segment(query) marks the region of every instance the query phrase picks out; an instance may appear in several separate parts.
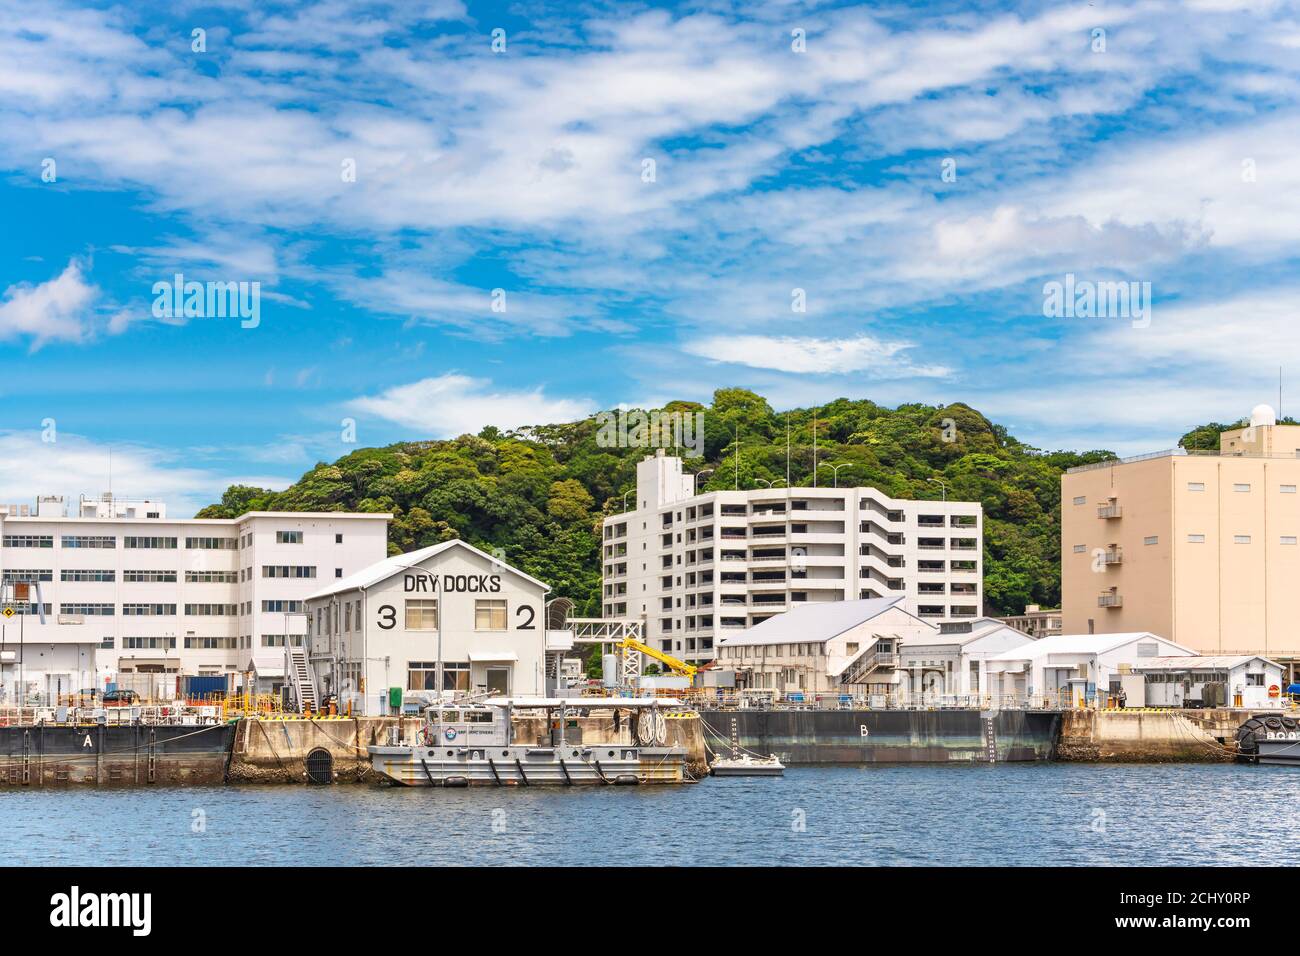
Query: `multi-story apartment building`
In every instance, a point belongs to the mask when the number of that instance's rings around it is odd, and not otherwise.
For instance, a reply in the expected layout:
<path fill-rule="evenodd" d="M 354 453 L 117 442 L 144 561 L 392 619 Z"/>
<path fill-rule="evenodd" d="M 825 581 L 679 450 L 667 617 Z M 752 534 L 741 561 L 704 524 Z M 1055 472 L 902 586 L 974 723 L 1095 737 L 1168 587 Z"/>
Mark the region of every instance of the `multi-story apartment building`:
<path fill-rule="evenodd" d="M 62 497 L 39 497 L 36 507 L 0 506 L 0 575 L 5 603 L 16 613 L 0 618 L 0 694 L 52 697 L 98 687 L 137 674 L 237 675 L 231 683 L 271 689 L 283 680 L 284 643 L 301 643 L 305 629 L 303 600 L 327 579 L 345 577 L 385 557 L 388 514 L 250 512 L 235 519 L 169 519 L 164 504 L 107 497 L 81 500 L 77 515 L 68 517 Z"/>
<path fill-rule="evenodd" d="M 903 596 L 902 609 L 930 622 L 975 618 L 982 613 L 982 509 L 980 503 L 897 500 L 871 488 L 772 488 L 695 494 L 694 476 L 683 473 L 681 459 L 660 453 L 637 464 L 636 509 L 603 520 L 603 617 L 643 619 L 648 643 L 691 662 L 713 660 L 719 635 L 746 628 L 800 603 Z"/>
<path fill-rule="evenodd" d="M 1300 658 L 1300 629 L 1293 593 L 1300 571 L 1300 426 L 1276 425 L 1273 410 L 1262 405 L 1252 412 L 1250 426 L 1224 432 L 1218 451 L 1189 452 L 1179 449 L 1072 469 L 1062 477 L 1062 610 L 1065 633 L 1111 633 L 1148 631 L 1206 654 L 1258 654 L 1285 662 Z"/>

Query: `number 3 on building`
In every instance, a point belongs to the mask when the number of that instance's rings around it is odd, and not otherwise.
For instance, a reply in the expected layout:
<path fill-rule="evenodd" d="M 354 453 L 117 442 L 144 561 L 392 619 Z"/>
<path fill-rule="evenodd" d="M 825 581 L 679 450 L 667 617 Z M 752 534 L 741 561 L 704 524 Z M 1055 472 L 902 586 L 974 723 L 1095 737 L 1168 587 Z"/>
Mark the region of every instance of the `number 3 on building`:
<path fill-rule="evenodd" d="M 379 622 L 378 626 L 382 629 L 391 629 L 395 626 L 396 616 L 395 608 L 391 605 L 382 605 L 379 609 Z"/>

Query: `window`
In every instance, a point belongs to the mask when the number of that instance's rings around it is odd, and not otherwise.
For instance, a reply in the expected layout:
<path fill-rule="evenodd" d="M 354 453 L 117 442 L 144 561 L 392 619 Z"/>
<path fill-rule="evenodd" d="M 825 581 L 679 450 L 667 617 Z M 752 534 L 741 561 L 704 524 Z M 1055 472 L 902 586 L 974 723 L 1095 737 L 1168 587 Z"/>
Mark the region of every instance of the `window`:
<path fill-rule="evenodd" d="M 176 549 L 178 538 L 174 537 L 134 536 L 125 536 L 123 540 L 123 547 L 129 549 Z"/>
<path fill-rule="evenodd" d="M 228 637 L 209 637 L 187 636 L 184 640 L 184 648 L 189 649 L 237 649 L 238 638 L 232 636 Z"/>
<path fill-rule="evenodd" d="M 1086 496 L 1077 496 L 1073 498 L 1073 505 L 1082 505 L 1086 503 Z"/>
<path fill-rule="evenodd" d="M 94 616 L 113 616 L 115 612 L 115 605 L 107 603 L 60 603 L 59 614 Z"/>
<path fill-rule="evenodd" d="M 128 603 L 123 605 L 122 610 L 123 616 L 171 616 L 176 614 L 176 604 Z"/>
<path fill-rule="evenodd" d="M 1087 549 L 1086 544 L 1077 544 L 1073 546 L 1073 553 L 1086 553 Z"/>
<path fill-rule="evenodd" d="M 1233 491 L 1237 493 L 1248 493 L 1251 489 L 1251 485 L 1248 483 L 1234 483 L 1233 487 Z"/>
<path fill-rule="evenodd" d="M 116 549 L 116 538 L 112 536 L 62 536 L 61 541 L 62 548 L 91 548 Z"/>
<path fill-rule="evenodd" d="M 115 643 L 115 638 L 112 636 L 106 636 L 101 639 L 100 649 L 114 649 Z"/>
<path fill-rule="evenodd" d="M 1154 643 L 1139 643 L 1136 647 L 1136 657 L 1156 657 L 1158 654 L 1158 645 Z"/>
<path fill-rule="evenodd" d="M 115 582 L 115 571 L 111 570 L 68 569 L 61 571 L 61 582 Z"/>
<path fill-rule="evenodd" d="M 1158 536 L 1148 536 L 1144 538 L 1144 545 L 1154 545 L 1158 544 Z"/>
<path fill-rule="evenodd" d="M 413 661 L 408 664 L 408 690 L 434 690 L 436 686 L 436 662 L 426 662 Z M 468 691 L 470 687 L 470 668 L 467 662 L 443 662 L 443 685 L 445 690 Z"/>
<path fill-rule="evenodd" d="M 1191 492 L 1203 492 L 1205 489 L 1205 484 L 1202 482 L 1188 482 L 1187 486 L 1187 490 Z"/>
<path fill-rule="evenodd" d="M 339 544 L 343 543 L 343 533 L 335 533 L 335 543 Z"/>
<path fill-rule="evenodd" d="M 1293 485 L 1287 485 L 1285 484 L 1280 486 L 1280 492 L 1286 494 L 1295 494 L 1297 486 L 1292 484 Z"/>
<path fill-rule="evenodd" d="M 184 613 L 189 616 L 236 616 L 239 612 L 236 604 L 221 604 L 198 603 L 194 604 L 185 604 Z"/>
<path fill-rule="evenodd" d="M 238 538 L 214 537 L 186 537 L 184 546 L 188 549 L 217 550 L 236 550 L 238 546 Z"/>
<path fill-rule="evenodd" d="M 3 535 L 3 546 L 17 548 L 53 548 L 53 535 Z"/>
<path fill-rule="evenodd" d="M 303 544 L 303 531 L 276 531 L 276 543 L 281 544 Z"/>
<path fill-rule="evenodd" d="M 406 599 L 405 604 L 405 630 L 436 630 L 438 626 L 437 599 Z"/>
<path fill-rule="evenodd" d="M 185 571 L 185 583 L 236 583 L 236 572 L 232 571 Z M 175 580 L 174 573 L 171 580 Z"/>
<path fill-rule="evenodd" d="M 854 656 L 859 652 L 860 646 L 858 642 L 846 642 L 846 654 L 849 656 Z"/>
<path fill-rule="evenodd" d="M 1246 686 L 1264 686 L 1265 682 L 1265 675 L 1262 673 L 1248 673 L 1246 676 Z"/>
<path fill-rule="evenodd" d="M 478 599 L 475 603 L 475 630 L 507 630 L 507 601 L 498 599 Z"/>
<path fill-rule="evenodd" d="M 343 568 L 335 568 L 335 578 L 343 578 Z"/>
<path fill-rule="evenodd" d="M 7 584 L 17 581 L 40 581 L 49 582 L 53 580 L 51 569 L 4 569 L 2 576 L 3 582 Z"/>
<path fill-rule="evenodd" d="M 262 578 L 316 578 L 316 566 L 275 566 L 263 565 L 262 570 Z"/>
<path fill-rule="evenodd" d="M 123 649 L 176 649 L 176 637 L 123 637 Z"/>
<path fill-rule="evenodd" d="M 1188 534 L 1187 539 L 1189 543 L 1205 543 L 1205 534 Z"/>
<path fill-rule="evenodd" d="M 1234 535 L 1233 539 L 1235 544 L 1251 544 L 1251 536 L 1247 535 Z"/>
<path fill-rule="evenodd" d="M 1280 544 L 1285 545 L 1297 545 L 1297 536 L 1281 536 L 1280 540 Z"/>
<path fill-rule="evenodd" d="M 283 634 L 264 634 L 261 638 L 262 647 L 284 647 L 287 643 L 291 646 L 303 646 L 304 635 L 296 634 L 287 635 Z"/>
<path fill-rule="evenodd" d="M 303 602 L 300 600 L 262 600 L 262 611 L 274 613 L 289 613 L 296 614 L 303 613 Z"/>
<path fill-rule="evenodd" d="M 177 572 L 170 570 L 124 570 L 123 575 L 123 582 L 128 583 L 175 583 L 177 579 Z"/>

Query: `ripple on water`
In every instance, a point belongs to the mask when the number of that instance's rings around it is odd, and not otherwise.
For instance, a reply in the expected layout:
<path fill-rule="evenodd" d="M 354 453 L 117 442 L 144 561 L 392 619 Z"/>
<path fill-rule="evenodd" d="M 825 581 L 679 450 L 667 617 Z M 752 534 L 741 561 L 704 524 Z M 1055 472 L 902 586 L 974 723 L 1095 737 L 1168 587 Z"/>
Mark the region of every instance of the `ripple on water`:
<path fill-rule="evenodd" d="M 6 863 L 51 865 L 286 864 L 378 865 L 659 864 L 881 865 L 1268 864 L 1285 862 L 1291 810 L 1300 794 L 1300 772 L 1282 768 L 1217 765 L 1006 764 L 790 768 L 784 778 L 711 780 L 689 787 L 665 788 L 410 790 L 355 787 L 234 787 L 130 790 L 0 791 L 0 818 L 6 829 Z"/>

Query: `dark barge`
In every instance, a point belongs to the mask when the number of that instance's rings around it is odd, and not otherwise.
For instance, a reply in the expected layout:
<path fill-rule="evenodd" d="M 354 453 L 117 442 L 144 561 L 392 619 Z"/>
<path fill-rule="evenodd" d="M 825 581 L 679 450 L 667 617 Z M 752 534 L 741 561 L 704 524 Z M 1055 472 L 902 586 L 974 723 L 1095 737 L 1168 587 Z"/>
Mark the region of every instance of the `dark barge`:
<path fill-rule="evenodd" d="M 233 723 L 185 724 L 122 724 L 37 724 L 0 726 L 0 787 L 57 787 L 76 784 L 107 786 L 162 785 L 178 784 L 197 785 L 221 784 L 225 777 L 234 735 Z"/>
<path fill-rule="evenodd" d="M 1036 761 L 1054 759 L 1062 725 L 1061 710 L 900 709 L 700 709 L 707 742 L 715 751 L 728 747 L 734 736 L 742 748 L 763 755 L 774 754 L 785 764 L 837 764 Z"/>

